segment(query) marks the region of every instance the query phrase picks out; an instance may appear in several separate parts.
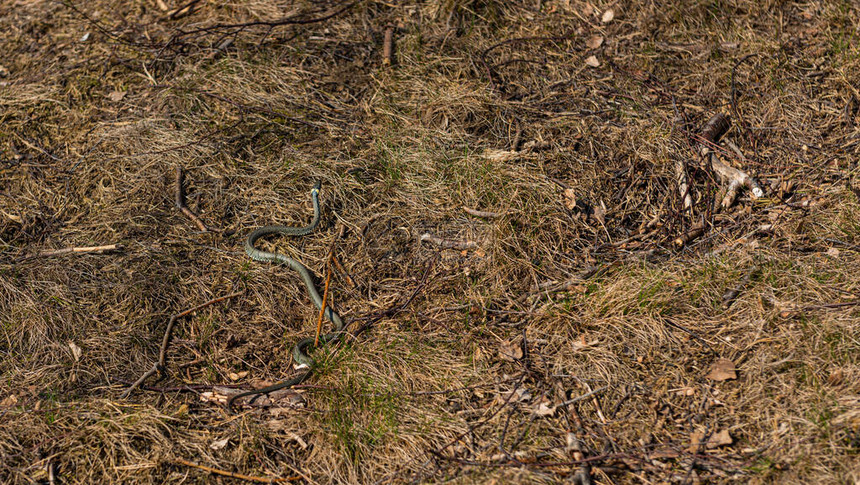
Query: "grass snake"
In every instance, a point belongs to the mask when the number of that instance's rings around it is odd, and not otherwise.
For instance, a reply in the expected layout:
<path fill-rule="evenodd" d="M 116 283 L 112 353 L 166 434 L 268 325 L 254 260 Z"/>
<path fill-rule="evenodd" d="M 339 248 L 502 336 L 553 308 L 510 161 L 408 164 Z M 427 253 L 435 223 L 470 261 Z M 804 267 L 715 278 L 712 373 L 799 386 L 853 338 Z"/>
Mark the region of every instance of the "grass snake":
<path fill-rule="evenodd" d="M 309 270 L 300 262 L 285 255 L 260 250 L 255 247 L 255 242 L 262 237 L 274 234 L 279 234 L 291 236 L 304 236 L 310 234 L 318 225 L 320 216 L 319 193 L 321 185 L 318 181 L 311 191 L 314 213 L 312 222 L 304 227 L 290 227 L 278 225 L 265 226 L 251 232 L 245 242 L 244 249 L 248 256 L 255 261 L 268 262 L 287 265 L 298 273 L 301 277 L 315 306 L 320 310 L 323 305 L 322 298 L 317 290 Z M 238 399 L 253 395 L 266 394 L 277 390 L 291 387 L 301 383 L 309 377 L 314 367 L 314 360 L 306 351 L 307 347 L 314 344 L 314 337 L 308 337 L 299 341 L 292 349 L 292 355 L 301 373 L 294 378 L 266 387 L 233 395 L 227 402 L 227 408 L 232 411 L 232 405 Z M 339 315 L 331 308 L 327 306 L 325 312 L 326 316 L 334 325 L 334 331 L 330 333 L 320 336 L 321 345 L 335 341 L 343 331 L 344 323 Z"/>

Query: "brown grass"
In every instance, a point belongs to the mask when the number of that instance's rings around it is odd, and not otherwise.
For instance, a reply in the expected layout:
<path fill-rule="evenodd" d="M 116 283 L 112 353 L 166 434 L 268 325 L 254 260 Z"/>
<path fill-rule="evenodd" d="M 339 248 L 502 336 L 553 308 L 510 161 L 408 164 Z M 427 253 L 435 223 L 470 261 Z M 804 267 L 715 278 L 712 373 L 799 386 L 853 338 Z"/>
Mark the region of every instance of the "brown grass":
<path fill-rule="evenodd" d="M 177 460 L 260 478 L 298 477 L 310 483 L 558 483 L 587 472 L 596 483 L 739 482 L 852 483 L 860 482 L 860 305 L 831 306 L 860 299 L 860 175 L 856 159 L 860 150 L 860 10 L 849 2 L 790 3 L 741 0 L 672 2 L 496 1 L 360 2 L 324 21 L 261 26 L 260 21 L 323 18 L 348 4 L 333 2 L 204 2 L 191 14 L 171 21 L 154 1 L 41 2 L 5 0 L 0 7 L 0 262 L 0 482 L 47 483 L 50 468 L 66 483 L 233 482 Z M 309 189 L 322 180 L 323 222 L 313 236 L 270 242 L 323 276 L 326 256 L 342 224 L 331 291 L 355 336 L 317 353 L 319 369 L 300 391 L 306 405 L 246 409 L 237 417 L 198 395 L 210 386 L 238 384 L 248 388 L 292 376 L 289 348 L 311 332 L 317 315 L 295 273 L 250 261 L 241 250 L 249 229 L 273 223 L 304 225 L 310 217 Z M 718 111 L 733 116 L 729 138 L 745 155 L 724 158 L 758 178 L 768 193 L 754 202 L 745 193 L 730 211 L 713 210 L 720 182 L 698 160 L 690 139 Z M 140 390 L 124 401 L 119 394 L 155 361 L 168 317 L 236 290 L 243 296 L 206 308 L 176 325 L 164 380 L 150 384 L 171 389 L 193 384 L 195 392 Z M 202 232 L 174 206 L 174 172 L 186 168 L 187 204 L 213 232 Z M 694 213 L 683 211 L 673 172 L 676 160 L 689 161 Z M 124 252 L 25 259 L 45 250 L 116 243 Z M 479 250 L 448 250 L 419 240 L 422 234 L 479 243 Z M 732 360 L 739 378 L 721 382 L 705 378 L 717 358 Z M 727 430 L 733 443 L 712 448 L 690 446 L 695 432 L 707 438 Z M 393 65 L 382 65 L 383 32 L 396 24 Z M 679 250 L 673 240 L 704 221 L 706 233 Z M 545 415 L 536 412 L 591 392 L 595 394 Z M 470 217 L 461 207 L 503 214 L 497 218 Z M 598 49 L 586 46 L 594 34 L 606 38 Z M 722 295 L 736 287 L 739 295 L 727 306 Z M 610 7 L 615 20 L 600 21 Z"/>

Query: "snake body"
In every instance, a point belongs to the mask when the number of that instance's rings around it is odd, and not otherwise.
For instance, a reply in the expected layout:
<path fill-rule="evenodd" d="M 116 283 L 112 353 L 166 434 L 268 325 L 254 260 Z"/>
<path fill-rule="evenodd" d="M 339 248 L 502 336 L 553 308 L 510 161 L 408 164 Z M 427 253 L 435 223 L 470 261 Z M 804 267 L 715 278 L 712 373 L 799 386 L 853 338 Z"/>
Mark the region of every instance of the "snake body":
<path fill-rule="evenodd" d="M 315 306 L 320 310 L 323 306 L 323 300 L 316 288 L 314 281 L 308 269 L 302 263 L 283 254 L 273 253 L 260 250 L 255 247 L 255 242 L 262 237 L 273 234 L 279 234 L 291 236 L 304 236 L 310 234 L 318 225 L 320 216 L 319 193 L 321 184 L 317 182 L 311 192 L 314 214 L 313 219 L 310 224 L 304 227 L 291 227 L 276 225 L 262 227 L 251 232 L 245 242 L 244 248 L 247 255 L 255 261 L 268 262 L 287 265 L 298 273 L 301 277 Z M 231 410 L 234 401 L 240 398 L 252 395 L 266 394 L 277 390 L 294 386 L 301 383 L 311 375 L 315 360 L 306 351 L 307 347 L 313 345 L 315 340 L 312 336 L 301 340 L 293 347 L 292 354 L 293 358 L 297 364 L 297 368 L 303 371 L 294 378 L 266 387 L 233 395 L 227 402 L 227 408 Z M 344 328 L 344 324 L 340 316 L 330 307 L 326 307 L 325 315 L 334 325 L 334 331 L 320 336 L 320 343 L 324 344 L 335 341 L 340 335 Z"/>

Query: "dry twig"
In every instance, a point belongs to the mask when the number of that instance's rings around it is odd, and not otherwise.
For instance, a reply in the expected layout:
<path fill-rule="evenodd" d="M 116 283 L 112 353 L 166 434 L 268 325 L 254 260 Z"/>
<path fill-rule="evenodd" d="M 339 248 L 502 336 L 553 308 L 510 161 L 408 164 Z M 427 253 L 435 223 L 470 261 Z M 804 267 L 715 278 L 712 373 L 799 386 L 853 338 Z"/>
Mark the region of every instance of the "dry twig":
<path fill-rule="evenodd" d="M 183 459 L 176 459 L 173 461 L 177 464 L 199 469 L 215 474 L 247 481 L 262 483 L 282 483 L 300 480 L 302 476 L 297 476 L 286 478 L 273 478 L 259 477 L 240 474 L 217 469 L 202 465 L 197 464 Z"/>
<path fill-rule="evenodd" d="M 326 266 L 326 276 L 323 296 L 322 297 L 322 303 L 317 322 L 314 347 L 319 347 L 319 340 L 321 332 L 323 319 L 327 306 L 330 284 L 332 273 L 332 261 L 334 253 L 334 242 L 329 252 L 328 260 Z"/>
<path fill-rule="evenodd" d="M 44 251 L 36 254 L 20 258 L 17 261 L 22 261 L 31 259 L 56 256 L 74 253 L 82 254 L 87 253 L 101 253 L 115 251 L 121 251 L 124 247 L 119 244 L 111 244 L 109 245 L 82 247 L 71 247 L 54 250 Z"/>
<path fill-rule="evenodd" d="M 478 243 L 473 241 L 461 241 L 441 238 L 425 232 L 420 238 L 421 241 L 429 242 L 438 246 L 443 249 L 469 250 L 478 248 Z"/>
<path fill-rule="evenodd" d="M 487 218 L 497 218 L 502 216 L 503 214 L 495 212 L 483 211 L 476 210 L 465 206 L 461 208 L 468 214 L 476 217 Z"/>
<path fill-rule="evenodd" d="M 213 304 L 232 298 L 241 294 L 241 292 L 236 292 L 228 295 L 216 298 L 208 301 L 200 305 L 173 315 L 170 318 L 163 338 L 159 356 L 159 360 L 122 394 L 121 398 L 125 399 L 148 378 L 157 372 L 163 372 L 166 365 L 166 355 L 169 344 L 170 338 L 175 322 L 178 318 L 182 318 Z"/>
<path fill-rule="evenodd" d="M 197 225 L 200 230 L 207 233 L 209 230 L 196 214 L 189 209 L 186 204 L 184 184 L 184 169 L 181 167 L 177 167 L 176 172 L 175 203 L 177 208 L 193 222 Z"/>
<path fill-rule="evenodd" d="M 388 26 L 384 32 L 382 62 L 383 66 L 390 66 L 393 62 L 393 42 L 394 26 Z"/>

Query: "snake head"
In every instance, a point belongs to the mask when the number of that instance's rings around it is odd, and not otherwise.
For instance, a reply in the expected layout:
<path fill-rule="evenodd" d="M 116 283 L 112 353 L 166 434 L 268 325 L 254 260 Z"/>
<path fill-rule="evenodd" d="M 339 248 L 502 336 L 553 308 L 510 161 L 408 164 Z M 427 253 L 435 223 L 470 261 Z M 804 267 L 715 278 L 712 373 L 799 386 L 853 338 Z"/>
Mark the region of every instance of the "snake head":
<path fill-rule="evenodd" d="M 316 182 L 312 190 L 312 193 L 317 193 L 320 191 L 321 185 L 321 181 L 316 181 Z"/>

